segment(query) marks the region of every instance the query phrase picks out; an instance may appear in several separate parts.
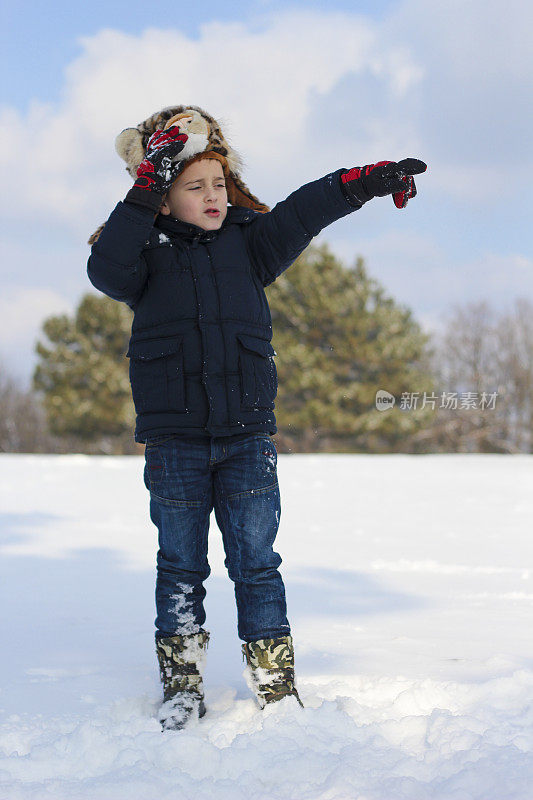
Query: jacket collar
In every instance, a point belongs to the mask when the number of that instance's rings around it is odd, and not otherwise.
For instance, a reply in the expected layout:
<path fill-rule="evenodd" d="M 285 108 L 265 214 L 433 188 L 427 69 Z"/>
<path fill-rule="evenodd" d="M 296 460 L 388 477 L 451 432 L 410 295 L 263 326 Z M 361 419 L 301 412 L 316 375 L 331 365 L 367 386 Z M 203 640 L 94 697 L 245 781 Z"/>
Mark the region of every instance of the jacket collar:
<path fill-rule="evenodd" d="M 259 212 L 239 206 L 228 206 L 226 217 L 220 229 L 212 231 L 205 230 L 199 226 L 190 223 L 184 222 L 169 215 L 158 214 L 153 226 L 171 236 L 179 236 L 189 241 L 202 242 L 214 240 L 219 232 L 230 224 L 237 223 L 245 223 Z"/>

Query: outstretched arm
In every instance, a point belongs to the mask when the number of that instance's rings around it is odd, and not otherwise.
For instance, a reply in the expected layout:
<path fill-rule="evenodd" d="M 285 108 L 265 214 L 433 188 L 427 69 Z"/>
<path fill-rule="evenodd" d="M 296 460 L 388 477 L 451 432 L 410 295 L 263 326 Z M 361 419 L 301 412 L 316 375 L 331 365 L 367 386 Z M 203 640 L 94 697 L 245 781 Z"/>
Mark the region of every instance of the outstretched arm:
<path fill-rule="evenodd" d="M 266 214 L 258 214 L 248 225 L 242 226 L 252 264 L 264 286 L 271 284 L 283 271 L 289 267 L 310 243 L 313 238 L 326 226 L 354 211 L 354 207 L 342 192 L 340 175 L 347 170 L 340 169 L 319 179 L 301 186 Z"/>
<path fill-rule="evenodd" d="M 416 189 L 412 175 L 425 171 L 427 165 L 416 159 L 405 159 L 399 163 L 387 161 L 348 170 L 343 168 L 299 188 L 278 204 L 268 214 L 258 214 L 244 230 L 251 261 L 264 287 L 268 286 L 286 269 L 291 265 L 321 230 L 336 220 L 356 210 L 373 197 L 392 194 L 396 207 L 404 209 L 409 198 L 416 196 Z"/>

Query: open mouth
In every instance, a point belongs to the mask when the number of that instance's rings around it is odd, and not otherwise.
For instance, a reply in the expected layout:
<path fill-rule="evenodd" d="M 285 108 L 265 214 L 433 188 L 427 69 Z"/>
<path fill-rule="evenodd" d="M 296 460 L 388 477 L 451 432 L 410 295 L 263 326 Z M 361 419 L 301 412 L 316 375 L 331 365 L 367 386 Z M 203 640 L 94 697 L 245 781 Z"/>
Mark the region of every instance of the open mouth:
<path fill-rule="evenodd" d="M 215 209 L 208 209 L 205 213 L 210 216 L 214 217 L 218 217 L 220 215 L 220 211 Z"/>

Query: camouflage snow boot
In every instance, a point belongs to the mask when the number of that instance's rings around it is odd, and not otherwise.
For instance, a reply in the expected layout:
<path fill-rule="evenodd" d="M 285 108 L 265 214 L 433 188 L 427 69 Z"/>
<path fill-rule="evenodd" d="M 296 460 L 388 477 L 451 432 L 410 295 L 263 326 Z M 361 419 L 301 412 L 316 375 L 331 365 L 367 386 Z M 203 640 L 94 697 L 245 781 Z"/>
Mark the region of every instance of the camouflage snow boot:
<path fill-rule="evenodd" d="M 190 717 L 197 712 L 198 718 L 204 717 L 206 710 L 204 702 L 203 683 L 200 669 L 202 665 L 209 640 L 209 634 L 206 630 L 193 634 L 183 634 L 162 638 L 156 638 L 156 649 L 164 695 L 164 701 L 159 711 L 158 718 L 162 725 L 163 730 L 180 730 Z"/>
<path fill-rule="evenodd" d="M 248 685 L 254 692 L 261 708 L 268 704 L 292 695 L 297 699 L 299 704 L 303 706 L 295 686 L 293 641 L 291 635 L 277 638 L 267 638 L 242 644 L 243 659 L 248 663 L 245 675 Z"/>

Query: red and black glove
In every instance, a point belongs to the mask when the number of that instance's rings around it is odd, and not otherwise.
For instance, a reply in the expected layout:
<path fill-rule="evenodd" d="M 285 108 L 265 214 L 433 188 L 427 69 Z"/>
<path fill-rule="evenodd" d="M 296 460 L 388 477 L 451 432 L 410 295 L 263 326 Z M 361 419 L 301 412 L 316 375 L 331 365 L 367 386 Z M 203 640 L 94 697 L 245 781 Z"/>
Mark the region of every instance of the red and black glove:
<path fill-rule="evenodd" d="M 187 134 L 182 133 L 178 126 L 172 126 L 166 131 L 156 130 L 149 139 L 147 143 L 145 157 L 137 169 L 137 180 L 127 194 L 124 200 L 151 209 L 154 213 L 158 211 L 166 194 L 178 176 L 181 168 L 181 162 L 173 160 L 183 149 L 188 139 Z"/>
<path fill-rule="evenodd" d="M 413 175 L 424 173 L 428 166 L 422 161 L 412 158 L 406 158 L 399 162 L 383 161 L 362 167 L 356 167 L 346 172 L 341 174 L 341 187 L 345 196 L 354 207 L 359 208 L 366 202 L 374 197 L 392 194 L 394 203 L 398 209 L 405 208 L 409 199 L 415 197 L 417 192 Z"/>

